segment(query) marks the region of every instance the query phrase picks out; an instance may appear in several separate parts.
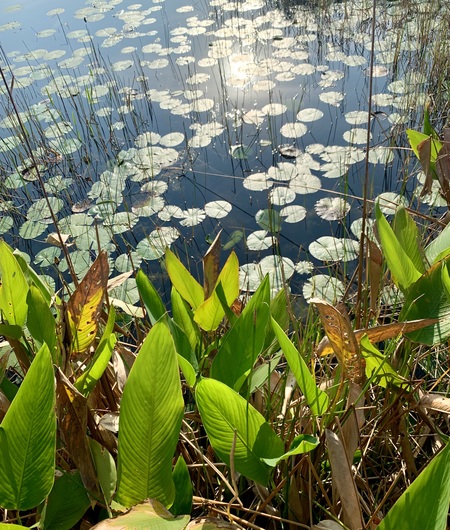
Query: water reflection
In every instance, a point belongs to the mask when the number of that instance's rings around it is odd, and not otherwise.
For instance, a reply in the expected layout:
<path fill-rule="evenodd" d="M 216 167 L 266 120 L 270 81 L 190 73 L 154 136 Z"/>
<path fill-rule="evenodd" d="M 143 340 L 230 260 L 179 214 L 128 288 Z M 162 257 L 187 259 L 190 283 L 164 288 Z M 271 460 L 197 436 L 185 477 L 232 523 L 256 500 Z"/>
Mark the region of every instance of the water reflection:
<path fill-rule="evenodd" d="M 411 201 L 415 185 L 405 151 L 404 128 L 419 125 L 428 91 L 429 74 L 435 68 L 436 52 L 432 35 L 443 34 L 448 6 L 433 6 L 433 20 L 420 3 L 409 2 L 409 16 L 403 25 L 404 3 L 382 3 L 377 7 L 372 95 L 369 91 L 372 4 L 362 1 L 321 3 L 206 0 L 193 7 L 180 1 L 155 2 L 150 6 L 117 1 L 74 6 L 75 12 L 65 12 L 49 2 L 46 22 L 32 30 L 24 9 L 22 30 L 12 21 L 2 25 L 4 54 L 2 62 L 49 193 L 54 197 L 59 221 L 70 239 L 80 275 L 89 265 L 99 237 L 101 246 L 108 249 L 118 273 L 144 262 L 149 266 L 161 256 L 165 245 L 173 244 L 194 263 L 220 228 L 224 228 L 224 245 L 238 248 L 241 263 L 256 262 L 278 251 L 291 260 L 294 285 L 304 271 L 327 271 L 329 262 L 356 257 L 352 252 L 338 253 L 338 237 L 347 236 L 353 249 L 359 233 L 351 225 L 360 217 L 361 187 L 367 154 L 372 199 L 383 192 L 400 191 Z M 39 183 L 8 98 L 3 89 L 1 163 L 5 177 L 0 229 L 11 241 L 30 242 L 29 250 L 46 271 L 61 255 L 45 241 L 51 228 Z M 331 237 L 325 259 L 314 254 L 310 245 L 323 236 Z M 371 95 L 373 106 L 369 131 L 368 103 Z M 7 13 L 19 20 L 21 11 Z"/>

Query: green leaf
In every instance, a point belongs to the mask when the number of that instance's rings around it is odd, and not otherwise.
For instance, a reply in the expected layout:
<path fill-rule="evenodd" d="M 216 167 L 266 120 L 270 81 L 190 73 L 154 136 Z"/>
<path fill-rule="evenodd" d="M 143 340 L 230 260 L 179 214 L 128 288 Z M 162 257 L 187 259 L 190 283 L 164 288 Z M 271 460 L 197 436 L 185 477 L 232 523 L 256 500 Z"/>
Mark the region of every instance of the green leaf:
<path fill-rule="evenodd" d="M 60 298 L 53 293 L 49 287 L 33 269 L 32 269 L 19 252 L 15 251 L 13 255 L 14 255 L 21 268 L 23 273 L 30 283 L 34 284 L 39 290 L 49 306 L 52 302 L 52 297 L 55 297 L 56 303 L 61 304 Z"/>
<path fill-rule="evenodd" d="M 83 373 L 77 380 L 74 386 L 76 387 L 78 391 L 86 397 L 88 397 L 103 374 L 106 369 L 111 358 L 112 353 L 117 340 L 115 334 L 112 333 L 115 321 L 115 310 L 111 304 L 109 311 L 108 320 L 102 337 L 93 357 L 88 366 Z"/>
<path fill-rule="evenodd" d="M 177 357 L 180 368 L 188 385 L 194 388 L 196 381 L 196 372 L 190 362 L 179 354 L 178 353 Z"/>
<path fill-rule="evenodd" d="M 376 530 L 410 530 L 412 527 L 425 530 L 444 530 L 447 526 L 447 520 L 450 498 L 450 443 L 444 448 L 404 492 L 378 526 Z"/>
<path fill-rule="evenodd" d="M 171 512 L 176 516 L 186 514 L 190 514 L 192 509 L 193 491 L 192 483 L 187 465 L 183 457 L 181 455 L 178 459 L 173 471 L 172 475 L 175 486 L 176 494 L 174 502 L 171 508 Z"/>
<path fill-rule="evenodd" d="M 179 435 L 184 408 L 184 402 L 181 390 L 176 349 L 168 327 L 163 323 L 157 323 L 151 330 L 143 343 L 131 370 L 123 392 L 120 417 L 118 467 L 118 485 L 117 498 L 118 502 L 128 507 L 150 498 L 156 499 L 167 506 L 171 505 L 175 497 L 175 490 L 172 478 L 172 460 Z"/>
<path fill-rule="evenodd" d="M 417 225 L 403 206 L 399 206 L 395 214 L 393 225 L 393 230 L 400 245 L 412 262 L 415 267 L 421 274 L 425 272 L 425 268 L 423 260 L 423 253 L 419 244 L 420 236 Z"/>
<path fill-rule="evenodd" d="M 329 399 L 326 393 L 320 390 L 317 386 L 314 378 L 305 362 L 298 351 L 275 320 L 272 318 L 271 320 L 274 331 L 291 370 L 312 412 L 317 416 L 323 415 L 327 410 L 329 406 Z"/>
<path fill-rule="evenodd" d="M 398 240 L 389 224 L 383 215 L 377 203 L 375 209 L 378 232 L 383 252 L 392 275 L 396 284 L 404 292 L 415 282 L 420 278 L 421 274 L 409 257 Z"/>
<path fill-rule="evenodd" d="M 51 490 L 54 478 L 56 439 L 55 384 L 51 355 L 45 343 L 36 355 L 25 377 L 0 426 L 0 506 L 7 509 L 18 510 L 27 510 L 35 507 L 42 502 Z"/>
<path fill-rule="evenodd" d="M 239 391 L 249 374 L 264 345 L 265 331 L 270 315 L 270 289 L 268 275 L 261 284 L 230 331 L 226 334 L 211 367 L 211 377 L 226 383 L 229 387 Z"/>
<path fill-rule="evenodd" d="M 406 132 L 410 144 L 413 151 L 418 159 L 420 159 L 418 148 L 419 144 L 420 144 L 431 136 L 411 129 L 407 129 Z M 439 151 L 442 147 L 442 143 L 438 140 L 432 139 L 431 144 L 431 155 L 430 162 L 435 163 L 437 159 Z"/>
<path fill-rule="evenodd" d="M 450 301 L 447 296 L 442 281 L 442 267 L 447 266 L 450 262 L 450 257 L 443 262 L 439 262 L 434 265 L 409 289 L 399 317 L 399 321 L 414 320 L 425 318 L 433 318 L 440 319 L 436 323 L 419 330 L 405 334 L 407 337 L 414 342 L 430 345 L 440 344 L 446 341 L 450 335 Z"/>
<path fill-rule="evenodd" d="M 28 329 L 33 337 L 41 344 L 46 343 L 52 355 L 53 359 L 56 363 L 55 347 L 57 342 L 56 327 L 56 322 L 48 304 L 39 289 L 33 285 L 31 285 L 28 292 L 27 301 L 28 308 L 27 325 Z"/>
<path fill-rule="evenodd" d="M 175 288 L 172 288 L 171 295 L 171 299 L 173 318 L 174 322 L 182 329 L 187 337 L 192 348 L 195 352 L 201 345 L 201 337 L 199 329 L 197 325 L 194 321 L 194 316 L 192 311 L 188 305 Z"/>
<path fill-rule="evenodd" d="M 210 331 L 216 330 L 225 315 L 225 313 L 217 293 L 217 285 L 220 284 L 225 295 L 226 305 L 230 307 L 239 294 L 239 263 L 236 254 L 232 251 L 217 279 L 216 285 L 210 297 L 206 300 L 196 309 L 194 319 L 203 330 Z"/>
<path fill-rule="evenodd" d="M 385 357 L 370 341 L 366 333 L 361 339 L 360 343 L 361 353 L 365 359 L 366 365 L 365 373 L 368 378 L 377 383 L 380 387 L 387 388 L 390 383 L 400 389 L 407 389 L 411 387 L 403 378 L 399 376 L 389 363 Z"/>
<path fill-rule="evenodd" d="M 149 279 L 142 270 L 139 270 L 136 276 L 136 284 L 140 295 L 144 304 L 151 323 L 153 326 L 166 312 L 166 310 L 159 294 Z"/>
<path fill-rule="evenodd" d="M 21 268 L 12 252 L 11 248 L 2 240 L 0 240 L 0 276 L 1 280 L 0 291 L 0 310 L 8 324 L 15 325 L 22 327 L 26 320 L 28 310 L 26 301 L 28 292 L 28 284 Z"/>
<path fill-rule="evenodd" d="M 278 459 L 284 452 L 284 444 L 261 414 L 240 395 L 222 382 L 212 379 L 203 379 L 197 384 L 195 396 L 203 423 L 210 442 L 214 450 L 224 463 L 230 466 L 230 457 L 232 453 L 235 470 L 252 480 L 264 485 L 269 481 L 271 469 L 262 459 Z"/>
<path fill-rule="evenodd" d="M 307 435 L 300 435 L 295 437 L 289 449 L 290 450 L 281 456 L 281 457 L 273 459 L 264 459 L 265 462 L 272 467 L 275 467 L 279 462 L 288 458 L 299 454 L 303 454 L 311 451 L 316 448 L 319 444 L 319 440 L 313 436 Z"/>
<path fill-rule="evenodd" d="M 69 530 L 74 527 L 84 514 L 91 504 L 86 490 L 82 482 L 79 471 L 64 474 L 56 480 L 50 493 L 48 499 L 43 522 L 45 530 Z"/>
<path fill-rule="evenodd" d="M 114 460 L 109 451 L 94 439 L 88 438 L 91 452 L 98 478 L 99 483 L 107 505 L 110 504 L 114 493 L 116 489 L 117 479 L 117 473 Z"/>
<path fill-rule="evenodd" d="M 439 234 L 425 249 L 425 255 L 430 264 L 433 264 L 437 262 L 439 258 L 443 258 L 450 253 L 450 224 L 447 224 L 443 230 Z"/>
<path fill-rule="evenodd" d="M 127 513 L 113 519 L 107 519 L 92 527 L 91 530 L 108 530 L 112 529 L 127 530 L 184 530 L 189 522 L 190 516 L 188 515 L 174 517 L 157 501 L 153 499 L 149 499 L 149 501 L 135 506 Z"/>
<path fill-rule="evenodd" d="M 204 300 L 204 294 L 202 286 L 197 282 L 176 256 L 171 250 L 167 248 L 165 253 L 166 267 L 172 284 L 178 292 L 189 304 L 194 310 L 197 309 Z"/>

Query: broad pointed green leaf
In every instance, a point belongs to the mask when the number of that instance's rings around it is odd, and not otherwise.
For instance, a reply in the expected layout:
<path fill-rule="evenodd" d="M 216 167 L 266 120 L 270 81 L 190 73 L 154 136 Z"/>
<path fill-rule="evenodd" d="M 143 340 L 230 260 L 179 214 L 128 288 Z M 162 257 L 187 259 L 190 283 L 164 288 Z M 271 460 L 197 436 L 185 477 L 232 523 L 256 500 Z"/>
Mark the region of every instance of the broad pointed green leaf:
<path fill-rule="evenodd" d="M 29 287 L 22 270 L 11 249 L 3 240 L 0 240 L 0 310 L 4 319 L 8 324 L 13 325 L 23 326 L 26 320 L 27 314 L 27 303 L 26 301 Z"/>
<path fill-rule="evenodd" d="M 45 343 L 36 355 L 19 389 L 0 426 L 0 507 L 15 510 L 27 510 L 35 507 L 43 501 L 52 488 L 54 476 L 56 440 L 55 383 L 51 355 Z"/>
<path fill-rule="evenodd" d="M 403 493 L 378 526 L 376 530 L 410 530 L 414 528 L 426 530 L 444 530 L 447 526 L 447 521 L 450 499 L 450 445 L 448 442 L 446 447 L 434 458 L 408 488 Z"/>
<path fill-rule="evenodd" d="M 389 224 L 383 215 L 377 203 L 376 208 L 376 216 L 378 232 L 384 255 L 391 273 L 395 282 L 404 293 L 413 283 L 417 281 L 421 274 L 407 254 L 398 240 Z"/>
<path fill-rule="evenodd" d="M 182 456 L 180 456 L 173 470 L 172 476 L 174 481 L 176 492 L 175 500 L 171 508 L 171 512 L 176 516 L 186 514 L 190 514 L 192 509 L 193 493 L 193 487 L 188 468 L 184 459 Z"/>
<path fill-rule="evenodd" d="M 407 129 L 406 132 L 410 144 L 413 151 L 419 160 L 420 158 L 418 148 L 419 144 L 431 137 L 431 136 L 411 129 Z M 442 143 L 436 139 L 432 139 L 431 159 L 430 159 L 432 163 L 435 163 L 439 152 L 442 147 Z"/>
<path fill-rule="evenodd" d="M 226 383 L 229 387 L 239 391 L 249 374 L 264 345 L 265 332 L 270 316 L 270 287 L 267 275 L 234 325 L 224 338 L 211 367 L 211 377 Z"/>
<path fill-rule="evenodd" d="M 165 261 L 168 274 L 173 285 L 178 292 L 189 304 L 193 309 L 197 309 L 204 300 L 204 292 L 202 286 L 198 283 L 172 251 L 167 248 L 165 254 Z"/>
<path fill-rule="evenodd" d="M 217 279 L 216 285 L 210 297 L 203 302 L 196 310 L 194 319 L 199 325 L 203 329 L 207 331 L 213 331 L 217 328 L 225 315 L 225 313 L 217 293 L 217 284 L 220 284 L 225 295 L 226 305 L 230 307 L 239 294 L 239 264 L 236 254 L 232 251 Z"/>
<path fill-rule="evenodd" d="M 126 506 L 131 506 L 149 498 L 157 499 L 167 506 L 171 505 L 175 497 L 175 490 L 172 478 L 172 460 L 179 435 L 184 407 L 178 368 L 177 356 L 174 343 L 168 328 L 164 323 L 156 323 L 143 343 L 131 370 L 124 390 L 121 405 L 119 439 L 117 501 Z"/>
<path fill-rule="evenodd" d="M 187 337 L 192 348 L 195 352 L 201 345 L 201 338 L 200 331 L 197 324 L 194 321 L 194 316 L 192 311 L 185 300 L 181 296 L 175 288 L 172 288 L 171 295 L 171 299 L 173 318 L 174 322 L 182 329 Z"/>
<path fill-rule="evenodd" d="M 430 264 L 436 263 L 439 259 L 443 259 L 445 257 L 450 254 L 450 224 L 448 224 L 439 234 L 425 249 L 425 253 L 426 257 Z"/>
<path fill-rule="evenodd" d="M 41 291 L 33 285 L 31 285 L 28 292 L 27 301 L 28 308 L 27 325 L 28 329 L 33 337 L 35 339 L 41 344 L 46 343 L 48 346 L 53 358 L 56 364 L 55 346 L 57 342 L 56 327 L 56 322 L 49 306 L 42 295 Z"/>
<path fill-rule="evenodd" d="M 311 373 L 306 363 L 303 359 L 298 351 L 275 320 L 272 318 L 271 320 L 274 331 L 291 370 L 313 414 L 319 416 L 324 414 L 327 410 L 329 406 L 329 399 L 326 393 L 319 389 L 316 384 L 314 376 Z"/>
<path fill-rule="evenodd" d="M 152 325 L 156 323 L 166 312 L 166 310 L 159 294 L 149 279 L 142 270 L 139 270 L 136 276 L 136 283 L 138 290 L 146 309 L 149 318 Z"/>
<path fill-rule="evenodd" d="M 247 477 L 263 485 L 267 484 L 270 477 L 271 468 L 262 459 L 278 459 L 284 452 L 284 444 L 261 414 L 239 394 L 221 382 L 213 379 L 203 379 L 196 385 L 196 400 L 204 426 L 213 449 L 226 465 L 230 465 L 231 453 L 233 457 L 233 461 L 235 470 Z"/>
<path fill-rule="evenodd" d="M 400 245 L 410 259 L 417 270 L 422 274 L 425 270 L 423 259 L 423 253 L 419 243 L 420 239 L 420 235 L 417 225 L 403 206 L 399 206 L 395 214 L 393 225 L 393 231 Z"/>
<path fill-rule="evenodd" d="M 89 442 L 92 456 L 97 474 L 99 483 L 107 505 L 109 505 L 115 492 L 117 483 L 117 475 L 116 466 L 113 458 L 109 451 L 96 441 L 89 437 Z"/>
<path fill-rule="evenodd" d="M 405 389 L 410 388 L 410 385 L 394 370 L 385 357 L 370 341 L 367 335 L 364 335 L 361 339 L 360 344 L 362 356 L 365 358 L 366 366 L 365 372 L 367 377 L 380 386 L 386 389 L 389 384 Z"/>
<path fill-rule="evenodd" d="M 415 284 L 408 290 L 399 319 L 400 321 L 421 319 L 424 318 L 439 319 L 436 323 L 419 330 L 405 334 L 409 339 L 415 342 L 431 345 L 440 344 L 446 341 L 450 336 L 450 301 L 446 294 L 442 281 L 442 268 L 450 264 L 450 257 L 444 261 L 437 263 L 427 270 Z"/>
<path fill-rule="evenodd" d="M 90 505 L 90 499 L 81 479 L 79 471 L 69 473 L 63 472 L 62 476 L 56 480 L 50 493 L 45 511 L 44 522 L 43 520 L 45 530 L 69 530 L 74 527 L 84 514 Z"/>
<path fill-rule="evenodd" d="M 279 462 L 288 458 L 299 454 L 303 454 L 311 451 L 316 448 L 319 444 L 319 440 L 313 436 L 307 435 L 302 434 L 294 438 L 290 447 L 288 451 L 278 458 L 270 459 L 265 458 L 264 460 L 269 466 L 275 467 Z"/>

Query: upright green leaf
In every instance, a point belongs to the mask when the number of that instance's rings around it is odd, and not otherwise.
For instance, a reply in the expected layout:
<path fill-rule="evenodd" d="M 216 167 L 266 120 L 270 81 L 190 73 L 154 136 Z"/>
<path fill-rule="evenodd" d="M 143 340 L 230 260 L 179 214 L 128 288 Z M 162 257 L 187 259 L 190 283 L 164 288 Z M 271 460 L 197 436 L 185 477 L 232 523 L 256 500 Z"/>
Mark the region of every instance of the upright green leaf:
<path fill-rule="evenodd" d="M 90 500 L 82 481 L 79 472 L 76 471 L 71 473 L 63 472 L 62 476 L 56 480 L 48 498 L 47 504 L 43 521 L 45 530 L 69 530 L 74 527 L 84 514 L 90 505 Z"/>
<path fill-rule="evenodd" d="M 165 254 L 165 261 L 167 270 L 172 284 L 179 293 L 189 304 L 194 310 L 204 301 L 204 292 L 202 287 L 189 272 L 171 250 L 167 248 Z"/>
<path fill-rule="evenodd" d="M 116 466 L 113 458 L 109 451 L 94 439 L 88 438 L 92 456 L 97 474 L 100 487 L 106 502 L 109 505 L 116 490 L 117 476 Z"/>
<path fill-rule="evenodd" d="M 136 283 L 138 290 L 146 309 L 149 318 L 152 325 L 156 323 L 166 312 L 166 310 L 159 294 L 149 279 L 142 270 L 139 270 L 136 276 Z"/>
<path fill-rule="evenodd" d="M 180 455 L 173 470 L 172 475 L 176 490 L 176 494 L 174 502 L 171 508 L 171 512 L 176 516 L 186 514 L 190 514 L 192 509 L 193 491 L 192 483 L 187 465 L 183 457 Z"/>
<path fill-rule="evenodd" d="M 21 268 L 12 252 L 10 247 L 2 240 L 0 240 L 0 310 L 4 319 L 11 325 L 17 325 L 22 327 L 25 323 L 27 315 L 27 304 L 28 284 Z"/>
<path fill-rule="evenodd" d="M 448 224 L 439 234 L 425 249 L 425 253 L 426 257 L 430 264 L 434 264 L 439 258 L 443 258 L 450 253 L 450 224 Z"/>
<path fill-rule="evenodd" d="M 195 352 L 201 344 L 201 338 L 200 331 L 197 324 L 194 321 L 194 316 L 192 311 L 188 305 L 175 288 L 172 288 L 171 295 L 171 299 L 173 318 L 174 322 L 183 330 L 188 339 L 191 346 Z"/>
<path fill-rule="evenodd" d="M 423 253 L 419 243 L 420 239 L 420 234 L 417 225 L 403 206 L 399 206 L 395 214 L 393 225 L 393 231 L 400 245 L 410 259 L 417 270 L 422 274 L 425 270 L 423 259 Z"/>
<path fill-rule="evenodd" d="M 404 492 L 378 526 L 376 530 L 410 530 L 414 528 L 426 530 L 445 530 L 446 526 L 450 500 L 450 443 L 440 452 Z"/>
<path fill-rule="evenodd" d="M 438 262 L 425 272 L 415 284 L 408 290 L 399 319 L 400 321 L 411 320 L 416 320 L 424 318 L 439 319 L 436 323 L 419 330 L 408 333 L 405 335 L 414 342 L 431 345 L 440 344 L 446 341 L 450 336 L 450 301 L 446 294 L 442 281 L 442 268 L 450 264 L 450 257 L 443 262 Z"/>
<path fill-rule="evenodd" d="M 404 293 L 421 275 L 421 272 L 417 269 L 405 250 L 404 250 L 389 224 L 383 215 L 377 203 L 376 208 L 376 217 L 378 232 L 383 252 L 390 270 L 395 282 Z"/>
<path fill-rule="evenodd" d="M 33 285 L 31 285 L 28 292 L 27 301 L 28 308 L 27 325 L 28 329 L 35 340 L 41 344 L 46 343 L 48 346 L 53 358 L 56 363 L 55 347 L 57 343 L 56 322 L 48 304 L 39 289 Z"/>
<path fill-rule="evenodd" d="M 224 338 L 211 367 L 211 377 L 226 383 L 229 387 L 239 391 L 250 372 L 264 345 L 266 327 L 268 323 L 270 314 L 270 291 L 269 278 L 267 275 L 234 325 Z"/>
<path fill-rule="evenodd" d="M 257 410 L 235 391 L 219 381 L 212 379 L 203 379 L 196 385 L 196 400 L 204 426 L 213 449 L 228 466 L 232 457 L 235 470 L 247 477 L 263 485 L 267 484 L 270 477 L 271 467 L 262 459 L 277 459 L 284 454 L 284 444 Z"/>
<path fill-rule="evenodd" d="M 54 476 L 56 440 L 55 385 L 51 355 L 45 343 L 36 355 L 19 389 L 0 426 L 0 506 L 7 509 L 18 510 L 27 510 L 35 507 L 43 501 L 52 488 Z"/>
<path fill-rule="evenodd" d="M 370 341 L 367 335 L 364 335 L 360 342 L 361 351 L 366 363 L 366 376 L 379 385 L 384 388 L 387 388 L 388 384 L 394 385 L 398 388 L 402 389 L 410 388 L 410 384 L 406 381 L 394 370 L 385 357 Z"/>
<path fill-rule="evenodd" d="M 171 505 L 175 497 L 175 492 L 172 476 L 172 460 L 179 435 L 184 407 L 178 368 L 177 356 L 174 343 L 168 328 L 164 323 L 156 323 L 143 343 L 131 370 L 124 390 L 121 405 L 119 439 L 117 501 L 128 507 L 150 498 L 156 499 L 167 506 Z"/>
<path fill-rule="evenodd" d="M 428 139 L 431 136 L 411 129 L 408 129 L 406 132 L 409 142 L 413 151 L 419 160 L 420 156 L 418 151 L 418 147 L 423 141 Z M 439 152 L 442 147 L 442 143 L 436 139 L 432 139 L 431 162 L 435 164 Z"/>
<path fill-rule="evenodd" d="M 217 282 L 210 296 L 196 309 L 194 319 L 199 325 L 203 329 L 207 331 L 213 331 L 218 327 L 225 314 L 217 292 L 217 285 L 220 284 L 225 295 L 226 305 L 230 307 L 239 294 L 239 264 L 236 254 L 232 251 L 217 279 Z"/>
<path fill-rule="evenodd" d="M 329 406 L 329 399 L 326 393 L 325 393 L 317 387 L 315 380 L 308 367 L 298 351 L 275 320 L 272 318 L 271 320 L 274 331 L 282 349 L 291 370 L 313 414 L 319 416 L 325 413 Z"/>

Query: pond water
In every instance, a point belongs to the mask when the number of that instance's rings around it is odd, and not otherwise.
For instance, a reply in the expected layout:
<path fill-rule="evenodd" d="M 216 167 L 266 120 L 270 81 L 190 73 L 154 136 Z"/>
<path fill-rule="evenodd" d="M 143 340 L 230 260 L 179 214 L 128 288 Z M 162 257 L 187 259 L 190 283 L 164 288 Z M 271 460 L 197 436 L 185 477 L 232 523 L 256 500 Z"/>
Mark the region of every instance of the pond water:
<path fill-rule="evenodd" d="M 292 291 L 331 297 L 342 292 L 358 255 L 363 184 L 367 173 L 370 200 L 384 194 L 384 211 L 399 201 L 417 206 L 421 176 L 412 163 L 404 130 L 421 126 L 424 103 L 437 95 L 439 61 L 449 50 L 449 3 L 409 1 L 374 2 L 355 0 L 342 2 L 199 0 L 192 4 L 179 0 L 134 3 L 125 0 L 71 1 L 70 7 L 51 0 L 2 5 L 0 65 L 7 82 L 0 87 L 1 101 L 0 138 L 1 202 L 0 233 L 12 244 L 27 252 L 35 265 L 51 277 L 56 263 L 63 273 L 67 268 L 62 252 L 48 236 L 55 231 L 42 191 L 41 176 L 62 233 L 67 234 L 76 273 L 82 277 L 100 247 L 108 250 L 113 276 L 142 265 L 159 284 L 161 255 L 170 244 L 199 278 L 202 254 L 221 229 L 224 249 L 236 249 L 241 264 L 242 285 L 254 291 L 261 274 L 271 272 L 275 290 L 283 277 L 290 278 Z M 139 298 L 131 277 L 113 295 L 134 305 Z M 421 199 L 426 208 L 440 207 L 438 192 Z M 6 87 L 10 89 L 27 137 L 26 143 Z M 340 284 L 333 267 L 336 262 L 343 264 Z"/>

